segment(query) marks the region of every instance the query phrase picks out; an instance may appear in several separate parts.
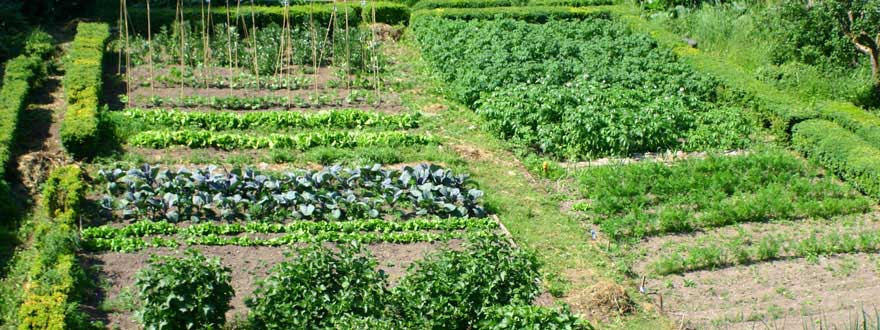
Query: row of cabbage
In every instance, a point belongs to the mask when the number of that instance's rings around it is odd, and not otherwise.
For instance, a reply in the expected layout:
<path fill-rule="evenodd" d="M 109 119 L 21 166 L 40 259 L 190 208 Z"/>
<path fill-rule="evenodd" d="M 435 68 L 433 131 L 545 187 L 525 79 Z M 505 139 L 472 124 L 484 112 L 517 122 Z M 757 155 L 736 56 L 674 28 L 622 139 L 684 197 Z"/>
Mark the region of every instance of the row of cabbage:
<path fill-rule="evenodd" d="M 474 186 L 466 175 L 456 175 L 452 171 L 435 165 L 423 164 L 399 169 L 384 169 L 379 165 L 351 168 L 335 166 L 313 171 L 290 172 L 279 174 L 261 173 L 251 168 L 221 169 L 213 166 L 191 169 L 182 168 L 173 170 L 144 165 L 138 168 L 100 170 L 97 178 L 103 185 L 105 194 L 99 204 L 110 215 L 127 219 L 141 218 L 176 222 L 189 220 L 196 221 L 220 219 L 231 220 L 270 220 L 281 221 L 293 219 L 316 220 L 342 220 L 386 218 L 407 218 L 431 215 L 441 217 L 484 217 L 486 212 L 480 202 L 483 193 Z"/>

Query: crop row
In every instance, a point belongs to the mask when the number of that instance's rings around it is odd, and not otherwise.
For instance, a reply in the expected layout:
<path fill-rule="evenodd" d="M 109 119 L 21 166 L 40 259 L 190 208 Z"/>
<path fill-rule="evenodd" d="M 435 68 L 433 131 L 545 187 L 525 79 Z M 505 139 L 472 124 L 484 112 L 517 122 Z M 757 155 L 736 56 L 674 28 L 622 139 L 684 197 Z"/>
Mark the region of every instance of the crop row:
<path fill-rule="evenodd" d="M 211 223 L 199 223 L 186 226 L 179 226 L 173 223 L 165 221 L 156 222 L 148 220 L 139 221 L 123 227 L 107 225 L 82 229 L 81 235 L 82 239 L 107 239 L 140 237 L 156 235 L 179 235 L 185 237 L 195 237 L 213 235 L 263 234 L 291 233 L 316 234 L 323 232 L 353 233 L 362 232 L 374 232 L 383 233 L 432 230 L 441 231 L 484 229 L 483 230 L 495 229 L 499 226 L 494 220 L 486 218 L 479 219 L 461 218 L 451 219 L 416 219 L 403 222 L 389 221 L 378 219 L 358 220 L 334 222 L 316 222 L 298 221 L 285 224 L 262 222 L 232 223 L 223 224 Z"/>
<path fill-rule="evenodd" d="M 7 214 L 12 214 L 12 203 L 9 199 L 9 188 L 5 179 L 6 168 L 12 157 L 13 144 L 18 130 L 19 116 L 24 109 L 31 91 L 46 75 L 46 69 L 43 64 L 46 57 L 50 55 L 54 49 L 52 37 L 44 32 L 38 30 L 30 34 L 26 42 L 25 53 L 6 62 L 0 93 L 0 212 Z"/>
<path fill-rule="evenodd" d="M 386 330 L 419 329 L 482 330 L 523 329 L 556 329 L 585 330 L 593 328 L 564 308 L 552 309 L 532 305 L 532 301 L 540 292 L 540 264 L 532 253 L 520 250 L 493 237 L 485 237 L 465 242 L 460 249 L 443 248 L 416 262 L 394 286 L 389 283 L 387 274 L 378 269 L 379 263 L 362 244 L 338 244 L 333 248 L 314 243 L 304 248 L 296 248 L 259 280 L 251 296 L 245 299 L 249 312 L 246 320 L 240 320 L 235 324 L 255 330 L 306 329 L 363 329 Z M 232 270 L 224 266 L 219 258 L 209 258 L 194 250 L 189 250 L 182 256 L 159 257 L 150 260 L 148 266 L 138 272 L 135 288 L 141 324 L 148 329 L 160 324 L 192 322 L 211 328 L 224 328 L 234 290 L 231 285 Z M 177 301 L 191 302 L 178 308 Z"/>
<path fill-rule="evenodd" d="M 326 129 L 338 128 L 343 129 L 352 129 L 368 127 L 376 127 L 390 129 L 410 129 L 419 127 L 420 115 L 412 114 L 387 115 L 355 109 L 344 109 L 316 112 L 274 111 L 249 112 L 242 114 L 227 112 L 195 112 L 160 109 L 156 110 L 138 109 L 126 109 L 122 114 L 128 120 L 133 120 L 154 126 L 162 126 L 171 129 L 202 129 L 211 131 L 261 129 L 315 129 L 319 128 Z"/>
<path fill-rule="evenodd" d="M 63 81 L 63 85 L 67 108 L 61 125 L 60 136 L 61 142 L 68 152 L 78 157 L 91 156 L 98 152 L 101 131 L 100 124 L 100 100 L 103 83 L 102 79 L 104 54 L 105 46 L 110 36 L 109 25 L 100 23 L 80 23 L 77 27 L 77 32 L 65 63 L 65 75 Z"/>
<path fill-rule="evenodd" d="M 578 173 L 584 197 L 594 201 L 583 208 L 603 230 L 615 238 L 638 237 L 673 232 L 691 232 L 699 229 L 723 226 L 737 223 L 809 217 L 829 217 L 834 215 L 865 212 L 870 209 L 872 202 L 848 186 L 834 182 L 831 178 L 820 177 L 803 162 L 782 151 L 773 150 L 732 157 L 712 157 L 702 160 L 688 160 L 669 165 L 658 163 L 644 163 L 631 165 L 597 167 Z"/>
<path fill-rule="evenodd" d="M 241 72 L 234 75 L 195 75 L 192 69 L 185 70 L 185 73 L 181 73 L 179 69 L 175 67 L 170 69 L 168 74 L 157 75 L 152 79 L 161 87 L 178 87 L 182 85 L 195 88 L 247 89 L 283 90 L 288 89 L 292 90 L 305 89 L 312 85 L 312 78 L 302 75 L 282 76 L 275 75 L 269 76 L 259 76 L 249 73 Z M 146 87 L 150 86 L 150 80 L 145 80 L 141 82 L 141 86 Z"/>
<path fill-rule="evenodd" d="M 485 212 L 479 201 L 483 192 L 472 188 L 467 176 L 458 175 L 434 165 L 420 165 L 399 170 L 386 170 L 378 166 L 346 169 L 336 166 L 317 171 L 292 172 L 274 176 L 264 175 L 250 169 L 219 172 L 211 167 L 192 170 L 182 168 L 176 171 L 162 170 L 146 165 L 128 170 L 115 169 L 99 172 L 98 179 L 106 183 L 106 194 L 100 203 L 106 210 L 120 210 L 124 218 L 143 217 L 174 222 L 190 219 L 196 221 L 220 218 L 228 219 L 275 220 L 291 219 L 336 220 L 377 218 L 385 214 L 406 216 L 483 217 Z"/>
<path fill-rule="evenodd" d="M 635 33 L 605 13 L 596 13 L 582 21 L 551 21 L 540 25 L 508 19 L 462 21 L 429 16 L 414 18 L 413 29 L 424 56 L 449 86 L 449 96 L 473 107 L 487 122 L 487 128 L 500 137 L 532 150 L 562 158 L 584 158 L 673 149 L 698 150 L 743 148 L 750 144 L 750 136 L 754 125 L 740 109 L 726 107 L 718 97 L 719 83 L 716 79 L 696 72 L 667 49 L 662 48 L 648 35 Z"/>
<path fill-rule="evenodd" d="M 696 245 L 680 246 L 676 251 L 663 255 L 649 265 L 650 269 L 660 275 L 669 274 L 762 262 L 784 258 L 793 258 L 797 257 L 814 258 L 824 255 L 852 253 L 872 253 L 880 251 L 880 231 L 873 230 L 856 232 L 835 232 L 801 238 L 793 238 L 786 235 L 768 235 L 755 242 L 746 242 L 739 240 L 733 240 L 726 244 L 717 242 L 702 242 Z"/>
<path fill-rule="evenodd" d="M 171 97 L 151 96 L 145 100 L 148 105 L 155 107 L 206 107 L 214 109 L 233 110 L 257 110 L 273 108 L 310 108 L 326 106 L 338 106 L 358 104 L 374 104 L 378 102 L 376 94 L 363 90 L 353 90 L 344 96 L 340 96 L 335 93 L 325 93 L 311 94 L 306 97 L 298 96 L 256 96 L 250 97 L 228 96 L 221 97 L 211 96 L 191 95 L 180 97 Z"/>
<path fill-rule="evenodd" d="M 325 131 L 311 132 L 289 135 L 279 134 L 256 135 L 233 133 L 215 132 L 207 130 L 158 130 L 142 132 L 130 137 L 127 142 L 134 146 L 162 149 L 174 146 L 184 146 L 190 148 L 207 148 L 211 147 L 225 150 L 242 149 L 287 149 L 304 150 L 321 146 L 344 148 L 376 146 L 401 146 L 424 145 L 438 143 L 435 137 L 398 131 L 369 132 L 347 131 Z"/>
<path fill-rule="evenodd" d="M 136 237 L 90 238 L 83 240 L 82 245 L 86 250 L 96 252 L 107 251 L 128 253 L 135 252 L 148 248 L 176 248 L 181 246 L 182 242 L 189 246 L 203 245 L 208 246 L 240 246 L 244 247 L 265 246 L 275 247 L 292 245 L 298 243 L 332 242 L 339 243 L 356 242 L 366 244 L 383 243 L 406 244 L 422 242 L 433 242 L 446 241 L 454 239 L 473 239 L 479 237 L 489 237 L 495 234 L 489 231 L 470 230 L 470 231 L 429 232 L 419 231 L 404 231 L 384 233 L 368 232 L 357 232 L 353 233 L 329 231 L 305 232 L 293 232 L 271 237 L 263 235 L 253 236 L 225 236 L 213 234 L 186 237 L 180 236 L 176 238 L 154 237 L 147 239 Z"/>

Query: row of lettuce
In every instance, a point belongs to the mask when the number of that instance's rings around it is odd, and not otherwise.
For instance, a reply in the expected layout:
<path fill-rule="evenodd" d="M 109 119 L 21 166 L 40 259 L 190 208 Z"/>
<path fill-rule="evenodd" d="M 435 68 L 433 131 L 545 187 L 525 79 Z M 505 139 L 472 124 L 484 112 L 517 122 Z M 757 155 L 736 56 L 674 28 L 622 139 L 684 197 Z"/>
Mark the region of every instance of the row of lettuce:
<path fill-rule="evenodd" d="M 708 151 L 747 148 L 753 145 L 758 132 L 755 128 L 763 124 L 776 136 L 814 161 L 831 170 L 871 197 L 880 198 L 880 117 L 848 103 L 792 104 L 791 99 L 753 79 L 738 75 L 721 61 L 683 43 L 680 37 L 645 21 L 633 6 L 566 8 L 583 14 L 583 21 L 543 21 L 541 16 L 519 16 L 513 6 L 507 14 L 497 11 L 504 8 L 434 10 L 433 15 L 413 15 L 412 28 L 423 54 L 440 78 L 448 83 L 447 93 L 451 98 L 470 106 L 485 119 L 487 128 L 501 138 L 511 141 L 519 148 L 559 159 L 579 159 L 668 150 Z M 484 10 L 499 14 L 492 17 L 480 15 Z M 468 14 L 445 16 L 458 10 Z"/>

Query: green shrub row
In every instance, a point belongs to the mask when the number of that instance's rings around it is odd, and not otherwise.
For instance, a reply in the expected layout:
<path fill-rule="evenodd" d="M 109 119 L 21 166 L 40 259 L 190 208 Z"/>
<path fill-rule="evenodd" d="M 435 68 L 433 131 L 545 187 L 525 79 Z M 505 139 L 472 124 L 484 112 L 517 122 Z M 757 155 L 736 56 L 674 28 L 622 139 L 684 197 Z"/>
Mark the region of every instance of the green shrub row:
<path fill-rule="evenodd" d="M 342 148 L 373 146 L 404 146 L 433 144 L 438 140 L 434 137 L 399 131 L 365 132 L 351 131 L 327 131 L 307 132 L 291 135 L 279 134 L 257 135 L 217 132 L 202 130 L 159 130 L 157 131 L 145 131 L 129 138 L 128 143 L 135 146 L 154 148 L 168 148 L 174 146 L 184 146 L 190 148 L 207 148 L 211 147 L 228 150 L 237 149 L 292 149 L 303 150 L 323 146 Z"/>
<path fill-rule="evenodd" d="M 802 122 L 794 126 L 792 133 L 792 143 L 793 147 L 803 153 L 806 157 L 832 171 L 864 193 L 876 199 L 880 199 L 880 150 L 855 134 L 835 123 L 820 119 L 815 119 Z"/>
<path fill-rule="evenodd" d="M 520 6 L 526 4 L 526 0 L 421 0 L 412 7 L 413 10 L 419 10 L 443 8 L 479 8 L 502 7 Z"/>
<path fill-rule="evenodd" d="M 47 216 L 36 224 L 33 247 L 35 254 L 31 259 L 26 282 L 23 286 L 23 300 L 18 310 L 18 329 L 69 329 L 77 313 L 73 297 L 79 272 L 75 257 L 77 236 L 74 229 L 80 215 L 80 210 L 85 198 L 86 187 L 81 169 L 72 165 L 56 169 L 50 175 L 43 188 L 43 207 Z"/>
<path fill-rule="evenodd" d="M 591 6 L 608 5 L 612 4 L 614 0 L 422 0 L 412 6 L 412 10 L 422 10 L 442 8 L 481 8 L 504 7 L 529 6 L 537 7 L 544 6 L 583 7 Z"/>
<path fill-rule="evenodd" d="M 77 28 L 77 33 L 65 62 L 66 72 L 63 81 L 63 85 L 66 98 L 67 108 L 61 127 L 60 136 L 62 144 L 69 153 L 76 157 L 89 157 L 94 155 L 98 152 L 101 132 L 100 101 L 102 90 L 102 71 L 104 49 L 110 35 L 108 24 L 96 23 L 80 23 Z"/>
<path fill-rule="evenodd" d="M 864 140 L 876 148 L 880 148 L 880 117 L 848 102 L 829 102 L 819 106 L 819 111 L 822 118 L 833 122 L 851 131 Z"/>
<path fill-rule="evenodd" d="M 261 27 L 275 23 L 280 25 L 283 21 L 284 7 L 280 6 L 257 6 L 243 5 L 237 9 L 231 4 L 228 13 L 225 6 L 215 6 L 211 8 L 211 20 L 215 23 L 227 23 L 227 13 L 231 22 L 248 27 L 254 25 Z M 394 25 L 407 23 L 409 16 L 409 9 L 405 4 L 389 2 L 372 2 L 366 6 L 362 7 L 359 2 L 351 1 L 348 5 L 348 22 L 350 26 L 356 26 L 362 22 L 372 22 L 372 14 L 375 9 L 376 22 Z M 308 25 L 311 20 L 316 26 L 326 28 L 330 25 L 331 19 L 339 25 L 344 25 L 346 16 L 346 4 L 334 4 L 295 5 L 289 7 L 289 20 L 296 25 Z M 172 8 L 151 8 L 150 15 L 150 22 L 153 32 L 158 32 L 162 26 L 169 26 L 175 22 L 176 10 Z M 144 7 L 131 7 L 129 11 L 130 24 L 137 31 L 144 31 L 147 26 L 147 13 Z M 197 6 L 192 6 L 184 9 L 184 16 L 185 20 L 202 21 L 202 9 Z M 118 22 L 118 14 L 103 18 L 109 22 Z"/>
<path fill-rule="evenodd" d="M 6 62 L 2 88 L 0 88 L 0 213 L 9 215 L 14 211 L 13 203 L 10 199 L 8 183 L 5 181 L 6 167 L 10 163 L 14 147 L 20 113 L 24 110 L 28 96 L 34 87 L 46 74 L 44 61 L 51 53 L 54 48 L 52 37 L 44 32 L 37 30 L 28 37 L 25 44 L 25 52 L 21 55 Z"/>
<path fill-rule="evenodd" d="M 488 20 L 502 18 L 507 18 L 525 21 L 532 23 L 545 23 L 552 20 L 573 19 L 587 19 L 596 17 L 597 13 L 601 17 L 606 14 L 601 10 L 588 8 L 576 8 L 549 6 L 536 6 L 532 7 L 503 7 L 481 8 L 443 8 L 420 10 L 413 11 L 411 15 L 411 22 L 415 22 L 423 17 L 432 16 L 454 19 L 465 20 Z"/>

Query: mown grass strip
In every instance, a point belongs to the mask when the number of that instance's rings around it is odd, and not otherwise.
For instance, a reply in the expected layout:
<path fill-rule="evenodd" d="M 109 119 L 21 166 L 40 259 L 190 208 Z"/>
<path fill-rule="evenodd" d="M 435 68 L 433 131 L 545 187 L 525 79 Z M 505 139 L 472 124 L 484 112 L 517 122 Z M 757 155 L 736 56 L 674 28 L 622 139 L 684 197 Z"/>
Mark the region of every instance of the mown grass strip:
<path fill-rule="evenodd" d="M 389 115 L 354 109 L 344 109 L 316 112 L 273 111 L 251 112 L 240 114 L 228 112 L 196 112 L 173 110 L 151 110 L 134 108 L 125 110 L 117 115 L 124 117 L 123 121 L 133 120 L 152 126 L 160 126 L 171 129 L 201 129 L 214 131 L 229 130 L 270 129 L 289 129 L 293 128 L 310 129 L 322 128 L 327 129 L 337 128 L 342 129 L 353 129 L 367 127 L 374 127 L 390 129 L 410 129 L 419 127 L 420 114 L 401 114 Z"/>
<path fill-rule="evenodd" d="M 128 139 L 128 143 L 135 146 L 161 149 L 176 146 L 183 146 L 191 148 L 207 148 L 212 147 L 226 150 L 241 149 L 272 149 L 287 148 L 301 150 L 317 147 L 331 147 L 344 148 L 374 146 L 402 146 L 423 145 L 437 143 L 439 139 L 429 136 L 397 131 L 385 132 L 341 132 L 337 131 L 321 132 L 312 132 L 290 135 L 277 134 L 255 135 L 215 132 L 204 130 L 158 130 L 156 131 L 146 131 L 133 136 Z"/>

